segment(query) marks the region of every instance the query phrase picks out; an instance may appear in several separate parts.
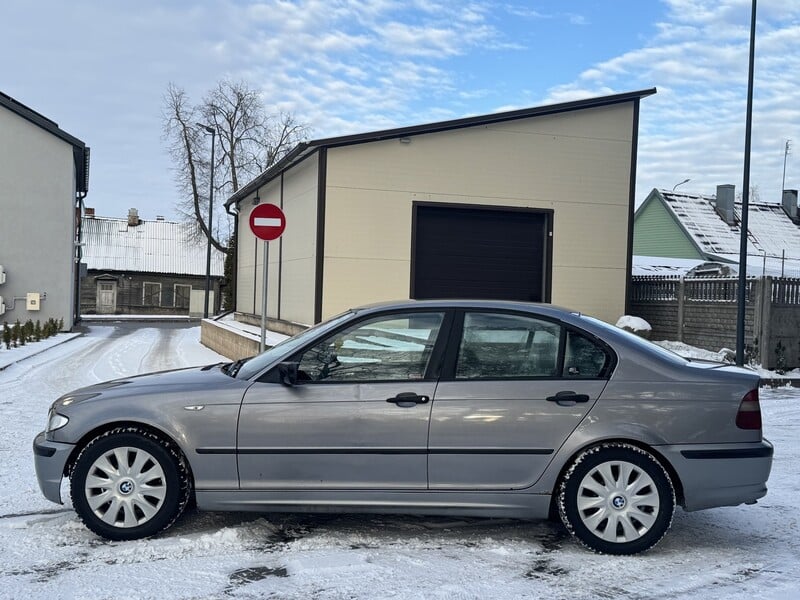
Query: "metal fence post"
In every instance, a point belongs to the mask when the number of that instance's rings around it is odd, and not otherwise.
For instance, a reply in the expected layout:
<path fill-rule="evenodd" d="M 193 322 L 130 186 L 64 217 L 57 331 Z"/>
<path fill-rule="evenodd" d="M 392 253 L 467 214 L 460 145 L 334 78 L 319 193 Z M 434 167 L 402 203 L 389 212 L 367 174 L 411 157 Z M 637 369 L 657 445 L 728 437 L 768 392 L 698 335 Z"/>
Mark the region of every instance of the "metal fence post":
<path fill-rule="evenodd" d="M 684 336 L 684 314 L 685 292 L 685 281 L 683 276 L 681 276 L 678 283 L 677 296 L 678 305 L 677 320 L 678 321 L 677 328 L 677 341 L 683 342 Z"/>

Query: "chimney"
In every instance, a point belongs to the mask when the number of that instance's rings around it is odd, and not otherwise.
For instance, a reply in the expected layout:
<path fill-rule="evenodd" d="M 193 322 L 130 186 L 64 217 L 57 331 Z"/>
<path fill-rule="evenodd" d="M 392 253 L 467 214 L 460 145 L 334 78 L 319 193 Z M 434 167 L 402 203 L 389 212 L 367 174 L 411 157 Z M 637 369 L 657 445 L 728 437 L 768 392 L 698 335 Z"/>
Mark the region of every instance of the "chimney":
<path fill-rule="evenodd" d="M 90 207 L 85 207 L 84 211 L 84 215 L 89 218 L 94 218 L 95 216 L 95 209 Z"/>
<path fill-rule="evenodd" d="M 128 227 L 134 227 L 139 226 L 140 222 L 138 215 L 138 210 L 134 208 L 130 208 L 128 214 Z"/>
<path fill-rule="evenodd" d="M 725 184 L 723 185 L 718 185 L 716 195 L 716 210 L 726 223 L 731 226 L 735 225 L 734 209 L 735 195 L 735 186 L 731 184 Z"/>
<path fill-rule="evenodd" d="M 794 189 L 789 189 L 787 190 L 783 190 L 782 205 L 784 210 L 793 222 L 798 222 L 798 190 Z"/>

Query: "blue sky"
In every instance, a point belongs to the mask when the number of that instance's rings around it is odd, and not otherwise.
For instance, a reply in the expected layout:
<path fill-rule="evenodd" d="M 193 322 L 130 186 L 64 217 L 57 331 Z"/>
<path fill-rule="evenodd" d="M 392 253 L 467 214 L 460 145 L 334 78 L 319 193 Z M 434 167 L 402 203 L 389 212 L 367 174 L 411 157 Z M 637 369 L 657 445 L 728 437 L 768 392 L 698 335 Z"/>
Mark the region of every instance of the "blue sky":
<path fill-rule="evenodd" d="M 261 90 L 268 106 L 293 112 L 297 119 L 310 125 L 315 138 L 388 128 L 654 87 L 660 92 L 642 101 L 637 189 L 639 203 L 653 187 L 669 188 L 688 177 L 684 190 L 712 194 L 718 183 L 742 184 L 750 0 L 463 1 L 327 0 L 246 2 L 241 0 L 108 2 L 101 0 L 4 0 L 0 22 L 0 90 L 48 117 L 93 148 L 88 204 L 101 215 L 122 216 L 134 206 L 143 218 L 175 217 L 176 188 L 161 131 L 162 97 L 171 81 L 198 99 L 221 78 L 240 79 Z M 760 0 L 758 12 L 752 182 L 762 201 L 779 202 L 785 140 L 800 138 L 800 0 Z M 800 149 L 788 157 L 786 187 L 800 187 Z"/>

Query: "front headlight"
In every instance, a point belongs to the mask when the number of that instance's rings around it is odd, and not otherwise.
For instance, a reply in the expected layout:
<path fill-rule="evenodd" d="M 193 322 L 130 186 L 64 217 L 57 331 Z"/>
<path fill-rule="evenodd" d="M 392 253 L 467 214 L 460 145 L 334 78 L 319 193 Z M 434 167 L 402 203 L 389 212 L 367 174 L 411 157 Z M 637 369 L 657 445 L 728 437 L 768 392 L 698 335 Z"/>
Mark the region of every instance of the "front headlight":
<path fill-rule="evenodd" d="M 49 433 L 53 431 L 57 430 L 67 425 L 69 421 L 68 417 L 51 411 L 49 416 L 48 421 L 46 432 Z"/>

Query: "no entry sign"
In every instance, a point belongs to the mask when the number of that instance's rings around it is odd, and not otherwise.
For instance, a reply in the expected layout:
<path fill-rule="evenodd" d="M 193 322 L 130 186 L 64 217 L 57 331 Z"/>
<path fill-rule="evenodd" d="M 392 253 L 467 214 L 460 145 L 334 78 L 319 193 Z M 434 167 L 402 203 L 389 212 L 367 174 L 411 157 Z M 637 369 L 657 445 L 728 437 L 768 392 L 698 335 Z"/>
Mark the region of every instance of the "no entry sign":
<path fill-rule="evenodd" d="M 249 221 L 252 232 L 260 239 L 267 241 L 271 241 L 279 238 L 282 234 L 286 225 L 285 215 L 279 207 L 273 204 L 260 204 L 252 210 Z"/>

